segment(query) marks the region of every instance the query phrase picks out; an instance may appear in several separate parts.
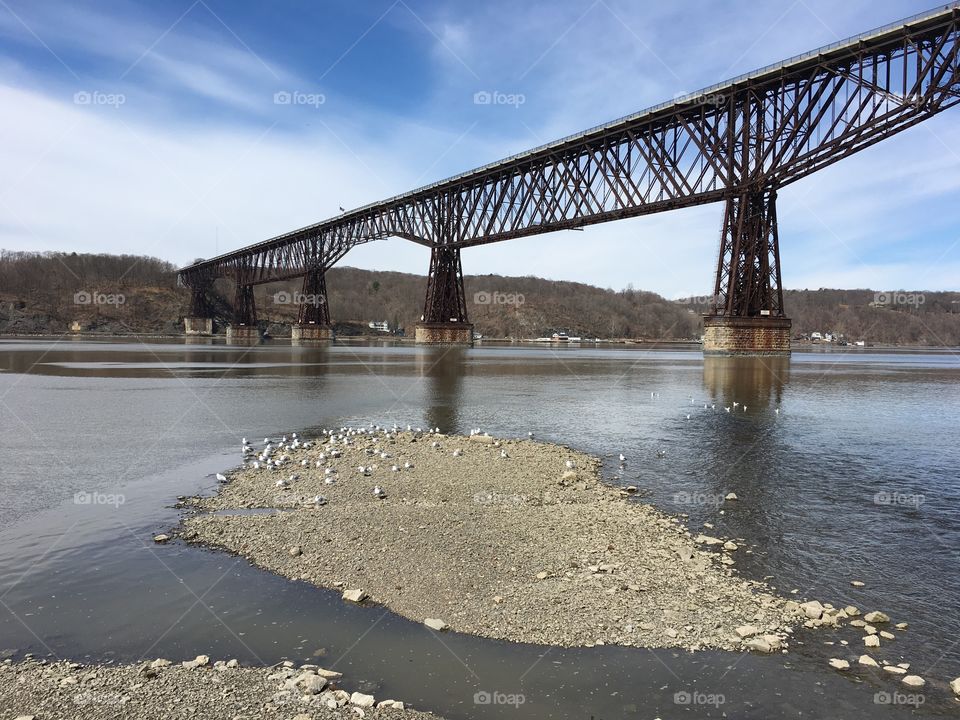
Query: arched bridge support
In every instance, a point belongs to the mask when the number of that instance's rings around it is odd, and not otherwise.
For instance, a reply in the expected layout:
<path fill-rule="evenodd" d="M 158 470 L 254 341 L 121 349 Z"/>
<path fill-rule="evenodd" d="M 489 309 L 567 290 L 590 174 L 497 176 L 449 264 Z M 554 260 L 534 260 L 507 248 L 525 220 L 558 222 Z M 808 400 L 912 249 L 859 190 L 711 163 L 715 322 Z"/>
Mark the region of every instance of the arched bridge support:
<path fill-rule="evenodd" d="M 723 355 L 781 355 L 790 353 L 790 337 L 791 321 L 784 315 L 776 208 L 776 188 L 746 188 L 727 199 L 724 218 L 715 287 L 713 312 L 704 317 L 704 353 Z"/>
<path fill-rule="evenodd" d="M 330 318 L 325 279 L 325 268 L 319 267 L 310 270 L 304 276 L 300 296 L 296 299 L 299 303 L 298 320 L 291 330 L 293 342 L 306 341 L 331 340 L 334 336 L 332 324 Z"/>
<path fill-rule="evenodd" d="M 236 288 L 233 317 L 233 321 L 227 329 L 227 342 L 245 343 L 260 340 L 260 333 L 257 321 L 254 293 L 254 285 L 244 282 L 242 278 L 238 278 Z"/>
<path fill-rule="evenodd" d="M 473 344 L 473 326 L 468 320 L 459 247 L 441 245 L 432 245 L 430 266 L 423 314 L 415 329 L 415 339 L 418 344 Z"/>

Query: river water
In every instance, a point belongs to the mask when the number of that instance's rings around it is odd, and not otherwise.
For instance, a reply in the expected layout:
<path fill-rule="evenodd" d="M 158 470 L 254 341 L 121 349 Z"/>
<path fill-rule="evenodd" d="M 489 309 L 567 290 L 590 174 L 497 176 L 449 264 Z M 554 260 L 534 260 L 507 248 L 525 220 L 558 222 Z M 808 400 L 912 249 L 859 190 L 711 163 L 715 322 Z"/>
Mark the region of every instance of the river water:
<path fill-rule="evenodd" d="M 960 358 L 952 352 L 797 352 L 790 358 L 703 358 L 698 349 L 478 347 L 470 350 L 385 344 L 229 347 L 206 339 L 191 343 L 32 339 L 0 341 L 0 652 L 96 661 L 132 662 L 144 658 L 238 657 L 243 663 L 316 662 L 345 672 L 347 685 L 453 718 L 668 718 L 889 717 L 960 714 L 945 684 L 960 672 L 960 452 L 955 439 L 960 411 Z M 686 518 L 692 530 L 742 539 L 751 552 L 738 552 L 738 569 L 749 578 L 766 578 L 784 594 L 883 610 L 910 628 L 876 655 L 892 662 L 907 661 L 929 684 L 911 695 L 894 679 L 855 668 L 844 676 L 826 667 L 827 657 L 857 657 L 863 644 L 854 630 L 799 632 L 788 656 L 611 648 L 554 649 L 445 634 L 441 642 L 421 626 L 385 611 L 342 603 L 339 594 L 269 575 L 237 557 L 174 543 L 156 547 L 150 537 L 178 525 L 177 496 L 215 491 L 214 474 L 239 463 L 240 439 L 371 422 L 421 426 L 463 433 L 477 427 L 502 436 L 536 435 L 602 457 L 608 481 L 639 486 L 643 500 Z M 718 502 L 732 490 L 740 502 Z"/>

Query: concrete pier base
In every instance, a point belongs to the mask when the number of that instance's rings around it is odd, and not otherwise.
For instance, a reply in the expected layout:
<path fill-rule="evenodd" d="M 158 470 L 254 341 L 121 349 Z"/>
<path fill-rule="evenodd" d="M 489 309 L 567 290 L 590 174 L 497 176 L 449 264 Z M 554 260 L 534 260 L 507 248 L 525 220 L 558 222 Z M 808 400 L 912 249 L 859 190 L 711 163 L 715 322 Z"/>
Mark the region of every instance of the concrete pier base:
<path fill-rule="evenodd" d="M 434 323 L 422 322 L 415 325 L 415 340 L 416 344 L 440 345 L 473 345 L 473 324 L 457 322 L 438 322 Z"/>
<path fill-rule="evenodd" d="M 259 327 L 254 325 L 228 325 L 226 332 L 226 339 L 228 343 L 243 344 L 250 344 L 260 342 L 261 338 Z"/>
<path fill-rule="evenodd" d="M 213 319 L 205 317 L 185 317 L 184 322 L 185 334 L 189 336 L 211 336 L 213 333 Z"/>
<path fill-rule="evenodd" d="M 332 340 L 334 336 L 333 326 L 311 323 L 305 324 L 294 324 L 291 329 L 291 338 L 294 343 L 301 342 L 323 341 Z"/>
<path fill-rule="evenodd" d="M 711 315 L 704 317 L 704 336 L 703 349 L 704 355 L 790 355 L 790 342 L 791 320 L 783 317 L 732 317 Z"/>

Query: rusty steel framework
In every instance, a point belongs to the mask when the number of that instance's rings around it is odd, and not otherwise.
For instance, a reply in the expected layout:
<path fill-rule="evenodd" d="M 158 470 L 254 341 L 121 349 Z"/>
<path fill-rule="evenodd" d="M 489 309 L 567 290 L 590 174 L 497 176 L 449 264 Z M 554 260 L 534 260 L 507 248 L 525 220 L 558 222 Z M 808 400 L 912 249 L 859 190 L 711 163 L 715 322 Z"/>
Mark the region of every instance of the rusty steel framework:
<path fill-rule="evenodd" d="M 424 318 L 467 318 L 459 253 L 462 248 L 719 201 L 726 203 L 715 285 L 715 314 L 730 316 L 783 315 L 776 216 L 777 190 L 916 124 L 960 102 L 960 1 L 791 59 L 690 95 L 431 185 L 347 212 L 342 215 L 182 269 L 181 282 L 195 289 L 227 274 L 241 287 L 325 271 L 355 245 L 396 236 L 431 247 L 431 268 Z M 250 320 L 253 308 L 239 303 L 237 321 Z"/>

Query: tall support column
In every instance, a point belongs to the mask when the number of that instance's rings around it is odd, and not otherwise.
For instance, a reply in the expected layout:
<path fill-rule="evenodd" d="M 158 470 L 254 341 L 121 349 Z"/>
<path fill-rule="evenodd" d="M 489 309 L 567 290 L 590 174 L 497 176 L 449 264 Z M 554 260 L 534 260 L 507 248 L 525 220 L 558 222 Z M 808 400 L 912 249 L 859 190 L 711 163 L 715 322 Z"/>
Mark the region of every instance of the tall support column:
<path fill-rule="evenodd" d="M 206 276 L 190 277 L 187 284 L 191 292 L 191 301 L 188 315 L 184 319 L 184 326 L 185 334 L 189 336 L 208 336 L 213 334 L 213 311 L 208 294 L 212 285 L 212 280 Z"/>
<path fill-rule="evenodd" d="M 260 334 L 257 320 L 254 296 L 254 286 L 238 279 L 236 288 L 233 323 L 227 329 L 227 341 L 244 341 L 259 340 Z"/>
<path fill-rule="evenodd" d="M 433 245 L 431 252 L 431 259 L 424 308 L 421 320 L 416 326 L 415 337 L 417 343 L 432 344 L 471 344 L 473 339 L 473 325 L 468 321 L 459 248 L 442 245 Z"/>
<path fill-rule="evenodd" d="M 304 275 L 301 293 L 299 299 L 298 323 L 292 328 L 292 341 L 328 340 L 333 338 L 332 324 L 330 319 L 325 280 L 325 268 L 313 268 Z"/>
<path fill-rule="evenodd" d="M 716 278 L 713 312 L 704 318 L 704 352 L 708 354 L 788 354 L 790 350 L 790 335 L 791 321 L 785 316 L 781 280 L 775 188 L 750 188 L 728 199 L 726 203 Z"/>

